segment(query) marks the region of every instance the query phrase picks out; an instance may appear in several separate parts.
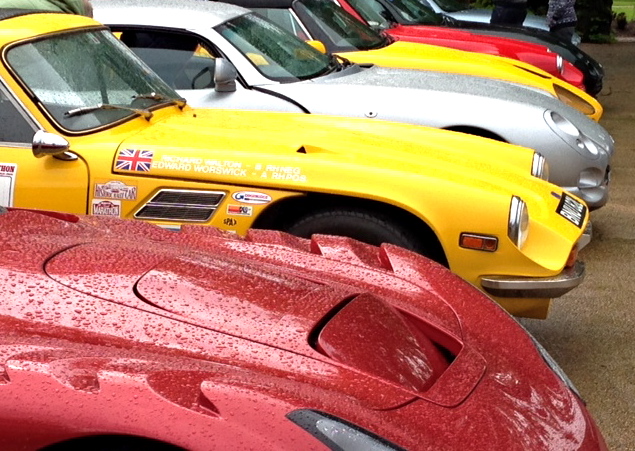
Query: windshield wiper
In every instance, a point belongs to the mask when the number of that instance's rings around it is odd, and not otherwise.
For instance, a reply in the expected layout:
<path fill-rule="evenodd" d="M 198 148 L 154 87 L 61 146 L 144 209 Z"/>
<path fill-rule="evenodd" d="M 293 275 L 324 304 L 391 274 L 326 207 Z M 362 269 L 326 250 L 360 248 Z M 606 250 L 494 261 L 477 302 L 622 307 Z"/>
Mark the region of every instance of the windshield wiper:
<path fill-rule="evenodd" d="M 109 104 L 96 104 L 98 105 L 81 107 L 70 110 L 64 113 L 64 116 L 68 118 L 89 113 L 98 110 L 124 110 L 132 112 L 140 115 L 149 121 L 153 117 L 153 113 L 146 109 L 139 109 Z"/>
<path fill-rule="evenodd" d="M 183 109 L 186 104 L 186 98 L 170 98 L 160 94 L 154 93 L 156 92 L 152 92 L 148 94 L 141 94 L 132 96 L 133 99 L 146 99 L 153 100 L 159 102 L 165 101 L 166 102 L 174 102 L 178 108 Z"/>
<path fill-rule="evenodd" d="M 346 58 L 343 57 L 339 55 L 334 55 L 338 61 L 339 67 L 338 71 L 348 67 L 349 67 L 355 64 Z"/>

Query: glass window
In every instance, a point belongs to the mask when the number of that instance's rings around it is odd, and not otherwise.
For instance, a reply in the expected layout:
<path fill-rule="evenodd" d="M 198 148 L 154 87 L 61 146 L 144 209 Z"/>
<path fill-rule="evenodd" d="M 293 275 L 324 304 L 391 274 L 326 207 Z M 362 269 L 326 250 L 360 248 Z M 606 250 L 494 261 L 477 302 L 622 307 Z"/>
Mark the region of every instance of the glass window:
<path fill-rule="evenodd" d="M 6 143 L 16 143 L 23 144 L 27 143 L 30 145 L 34 136 L 35 130 L 21 113 L 20 111 L 9 98 L 3 89 L 0 86 L 0 141 Z"/>
<path fill-rule="evenodd" d="M 385 46 L 389 43 L 388 39 L 359 20 L 331 1 L 311 0 L 300 0 L 293 3 L 299 17 L 305 22 L 311 25 L 310 29 L 317 28 L 320 32 L 315 32 L 317 39 L 322 40 L 330 52 L 378 49 Z"/>
<path fill-rule="evenodd" d="M 215 62 L 215 57 L 207 50 L 207 46 L 195 36 L 179 33 L 151 30 L 142 30 L 126 29 L 120 33 L 120 39 L 124 43 L 167 83 L 175 89 L 200 89 L 213 87 L 213 77 Z M 198 82 L 204 74 L 206 83 L 202 84 Z"/>
<path fill-rule="evenodd" d="M 107 30 L 60 34 L 12 47 L 7 53 L 6 59 L 21 80 L 45 108 L 63 128 L 73 131 L 80 131 L 107 125 L 139 114 L 140 109 L 173 103 L 179 96 L 153 73 Z"/>
<path fill-rule="evenodd" d="M 383 28 L 388 28 L 386 21 L 391 22 L 391 21 L 403 24 L 415 24 L 438 25 L 442 24 L 443 18 L 441 15 L 437 14 L 430 8 L 424 5 L 419 0 L 351 0 L 351 3 L 363 18 L 370 23 L 374 21 Z"/>
<path fill-rule="evenodd" d="M 251 8 L 251 9 L 267 19 L 283 28 L 300 39 L 305 40 L 310 40 L 312 39 L 302 25 L 297 19 L 292 10 L 288 9 L 264 8 Z"/>
<path fill-rule="evenodd" d="M 256 14 L 248 14 L 230 20 L 221 25 L 216 27 L 217 31 L 248 59 L 259 72 L 269 79 L 282 82 L 289 82 L 312 78 L 324 74 L 337 68 L 337 63 L 333 63 L 329 55 L 323 54 L 292 34 Z"/>

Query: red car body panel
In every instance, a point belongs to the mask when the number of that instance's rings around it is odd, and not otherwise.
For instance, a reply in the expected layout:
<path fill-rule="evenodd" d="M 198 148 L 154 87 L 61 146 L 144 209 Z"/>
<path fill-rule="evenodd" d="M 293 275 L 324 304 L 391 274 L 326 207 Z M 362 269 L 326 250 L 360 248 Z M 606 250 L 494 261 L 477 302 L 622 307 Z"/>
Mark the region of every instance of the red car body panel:
<path fill-rule="evenodd" d="M 385 30 L 391 37 L 408 42 L 421 43 L 498 56 L 514 59 L 536 66 L 554 76 L 563 80 L 580 89 L 585 90 L 584 74 L 570 62 L 565 60 L 562 61 L 562 69 L 558 68 L 557 55 L 541 45 L 512 39 L 493 36 L 480 35 L 454 28 L 435 26 L 394 24 L 393 27 Z M 367 23 L 346 0 L 336 0 L 339 5 L 362 22 Z"/>
<path fill-rule="evenodd" d="M 316 236 L 310 241 L 278 232 L 252 230 L 246 239 L 205 227 L 185 227 L 178 234 L 142 222 L 12 210 L 0 212 L 0 406 L 0 450 L 34 449 L 80 437 L 123 436 L 150 438 L 190 450 L 231 449 L 325 449 L 324 445 L 285 416 L 296 409 L 313 409 L 341 418 L 406 449 L 603 450 L 607 447 L 582 402 L 547 365 L 528 334 L 498 305 L 436 263 L 394 246 L 373 247 L 342 237 Z"/>

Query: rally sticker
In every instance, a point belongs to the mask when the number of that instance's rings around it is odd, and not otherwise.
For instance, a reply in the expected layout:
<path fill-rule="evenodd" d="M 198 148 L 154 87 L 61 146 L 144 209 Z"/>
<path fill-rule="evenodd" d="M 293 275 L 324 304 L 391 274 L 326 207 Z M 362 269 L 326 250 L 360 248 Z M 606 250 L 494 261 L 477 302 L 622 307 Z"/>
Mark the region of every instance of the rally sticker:
<path fill-rule="evenodd" d="M 587 206 L 565 193 L 564 192 L 556 211 L 559 214 L 577 226 L 581 228 L 586 216 Z"/>
<path fill-rule="evenodd" d="M 137 187 L 135 186 L 127 185 L 120 181 L 109 181 L 109 182 L 100 184 L 98 183 L 95 184 L 94 193 L 94 198 L 104 198 L 128 200 L 136 200 L 137 196 Z"/>
<path fill-rule="evenodd" d="M 251 206 L 239 205 L 231 205 L 231 204 L 227 206 L 227 214 L 229 215 L 242 216 L 252 216 L 253 214 L 253 207 Z"/>
<path fill-rule="evenodd" d="M 126 150 L 120 150 L 116 160 L 115 169 L 128 171 L 149 172 L 153 163 L 154 151 L 142 150 L 124 149 Z"/>
<path fill-rule="evenodd" d="M 7 163 L 0 163 L 0 205 L 9 207 L 13 205 L 13 200 L 15 188 L 15 180 L 17 172 L 17 164 Z"/>
<path fill-rule="evenodd" d="M 121 213 L 121 202 L 117 200 L 110 201 L 108 200 L 93 200 L 92 203 L 92 210 L 91 208 L 92 215 L 103 216 L 120 217 Z"/>
<path fill-rule="evenodd" d="M 239 191 L 232 194 L 233 199 L 239 202 L 250 204 L 266 204 L 272 201 L 272 197 L 267 194 L 258 192 L 246 191 Z"/>

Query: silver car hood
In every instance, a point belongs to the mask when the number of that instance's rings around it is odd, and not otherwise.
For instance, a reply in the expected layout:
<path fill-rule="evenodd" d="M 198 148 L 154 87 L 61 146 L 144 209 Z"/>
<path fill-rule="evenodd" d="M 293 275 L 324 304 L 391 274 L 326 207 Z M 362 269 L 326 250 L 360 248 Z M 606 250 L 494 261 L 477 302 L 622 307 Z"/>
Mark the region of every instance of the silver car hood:
<path fill-rule="evenodd" d="M 606 148 L 613 148 L 611 135 L 600 125 L 575 109 L 566 105 L 544 90 L 500 80 L 489 79 L 460 74 L 353 65 L 338 72 L 306 81 L 286 84 L 273 84 L 259 87 L 292 98 L 313 113 L 332 114 L 338 110 L 340 114 L 409 122 L 418 117 L 422 119 L 416 123 L 438 127 L 460 123 L 459 117 L 470 118 L 473 124 L 476 117 L 482 117 L 483 125 L 491 124 L 492 119 L 509 122 L 511 127 L 531 129 L 532 124 L 517 122 L 527 118 L 527 109 L 534 108 L 544 112 L 548 110 L 554 111 L 567 118 L 584 133 Z M 541 114 L 532 116 L 543 118 Z"/>

